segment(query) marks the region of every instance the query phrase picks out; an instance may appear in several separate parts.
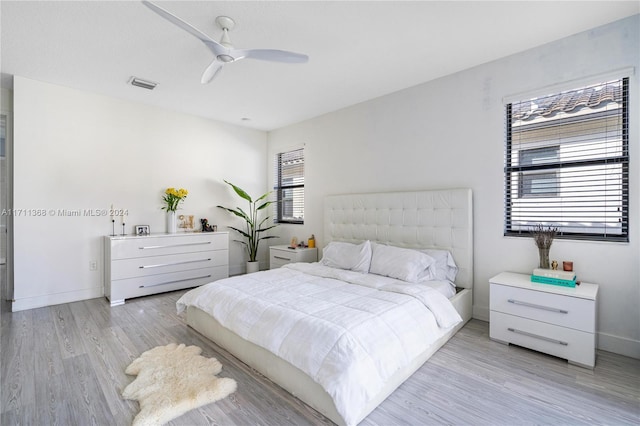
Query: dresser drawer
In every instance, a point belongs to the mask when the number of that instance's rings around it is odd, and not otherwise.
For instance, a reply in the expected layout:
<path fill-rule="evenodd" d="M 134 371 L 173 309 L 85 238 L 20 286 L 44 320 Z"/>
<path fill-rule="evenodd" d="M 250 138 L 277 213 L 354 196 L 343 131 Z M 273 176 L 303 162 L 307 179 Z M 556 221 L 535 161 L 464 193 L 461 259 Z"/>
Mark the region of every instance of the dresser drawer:
<path fill-rule="evenodd" d="M 168 273 L 215 266 L 220 266 L 228 264 L 228 250 L 217 250 L 194 253 L 188 253 L 149 257 L 117 260 L 112 262 L 111 273 L 111 280 L 115 280 Z"/>
<path fill-rule="evenodd" d="M 567 359 L 572 362 L 586 366 L 593 367 L 595 363 L 595 334 L 589 333 L 504 313 L 490 311 L 490 335 L 492 339 L 525 347 L 552 355 Z"/>
<path fill-rule="evenodd" d="M 181 289 L 190 287 L 194 287 L 206 284 L 216 280 L 228 277 L 228 269 L 227 265 L 208 268 L 193 269 L 186 271 L 171 272 L 159 275 L 154 275 L 125 279 L 111 282 L 111 292 L 108 297 L 112 303 L 120 301 L 123 303 L 125 299 Z"/>
<path fill-rule="evenodd" d="M 596 312 L 595 301 L 586 299 L 514 287 L 490 283 L 490 310 L 560 326 L 592 333 L 595 329 Z"/>
<path fill-rule="evenodd" d="M 111 260 L 131 258 L 156 256 L 170 254 L 185 253 L 216 250 L 228 250 L 228 233 L 214 234 L 204 234 L 175 235 L 177 236 L 148 237 L 117 239 L 111 239 Z"/>

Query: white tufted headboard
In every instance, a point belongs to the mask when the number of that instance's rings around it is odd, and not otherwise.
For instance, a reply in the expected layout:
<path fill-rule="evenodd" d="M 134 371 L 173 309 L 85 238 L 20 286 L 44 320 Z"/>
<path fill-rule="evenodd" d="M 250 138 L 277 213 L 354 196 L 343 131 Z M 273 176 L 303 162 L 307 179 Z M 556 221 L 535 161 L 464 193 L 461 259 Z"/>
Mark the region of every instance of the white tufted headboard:
<path fill-rule="evenodd" d="M 473 224 L 472 189 L 450 189 L 401 192 L 332 195 L 325 198 L 324 217 L 324 232 L 325 244 L 332 241 L 361 242 L 367 240 L 407 248 L 433 248 L 450 250 L 459 269 L 456 281 L 457 287 L 473 288 Z"/>

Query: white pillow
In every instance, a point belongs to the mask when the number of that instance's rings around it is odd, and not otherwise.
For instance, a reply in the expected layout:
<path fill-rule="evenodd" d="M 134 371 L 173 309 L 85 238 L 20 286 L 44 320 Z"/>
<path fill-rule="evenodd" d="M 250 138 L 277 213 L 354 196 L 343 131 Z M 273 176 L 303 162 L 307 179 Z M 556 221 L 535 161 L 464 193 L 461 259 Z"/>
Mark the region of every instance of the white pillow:
<path fill-rule="evenodd" d="M 358 245 L 345 242 L 331 242 L 323 249 L 323 256 L 320 263 L 326 266 L 336 268 L 356 271 L 357 272 L 368 273 L 371 260 L 371 244 L 368 240 Z"/>
<path fill-rule="evenodd" d="M 436 260 L 424 253 L 414 250 L 378 244 L 373 244 L 371 264 L 369 272 L 398 279 L 412 283 L 418 282 L 420 275 L 424 273 Z"/>
<path fill-rule="evenodd" d="M 458 268 L 451 254 L 448 250 L 430 249 L 422 249 L 420 251 L 435 259 L 435 264 L 418 279 L 421 281 L 435 280 L 442 281 L 446 280 L 454 282 L 458 272 Z"/>

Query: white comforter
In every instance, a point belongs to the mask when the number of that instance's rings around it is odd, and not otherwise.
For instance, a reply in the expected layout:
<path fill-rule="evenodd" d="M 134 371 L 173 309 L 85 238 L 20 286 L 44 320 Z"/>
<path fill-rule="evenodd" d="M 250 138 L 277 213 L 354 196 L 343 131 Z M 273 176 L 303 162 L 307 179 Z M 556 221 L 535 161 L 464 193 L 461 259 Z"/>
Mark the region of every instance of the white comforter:
<path fill-rule="evenodd" d="M 347 425 L 352 425 L 366 403 L 379 392 L 389 377 L 405 366 L 462 319 L 451 304 L 442 294 L 426 286 L 406 283 L 386 277 L 330 268 L 316 263 L 287 264 L 282 268 L 234 277 L 211 283 L 188 292 L 178 300 L 177 307 L 179 314 L 190 304 L 210 314 L 222 325 L 243 338 L 268 350 L 302 370 L 323 387 L 333 399 L 337 409 Z"/>

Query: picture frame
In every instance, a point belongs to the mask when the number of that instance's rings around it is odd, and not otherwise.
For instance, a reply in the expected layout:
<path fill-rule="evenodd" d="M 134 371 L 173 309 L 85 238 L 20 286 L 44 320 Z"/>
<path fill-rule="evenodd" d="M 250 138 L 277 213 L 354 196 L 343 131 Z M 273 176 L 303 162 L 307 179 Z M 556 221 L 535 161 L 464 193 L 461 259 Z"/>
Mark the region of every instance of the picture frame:
<path fill-rule="evenodd" d="M 192 232 L 194 229 L 194 215 L 190 215 L 182 214 L 178 216 L 179 223 L 178 224 L 178 228 L 182 229 L 186 232 Z"/>
<path fill-rule="evenodd" d="M 135 228 L 135 232 L 136 236 L 145 236 L 150 234 L 150 229 L 149 225 L 136 225 Z"/>

